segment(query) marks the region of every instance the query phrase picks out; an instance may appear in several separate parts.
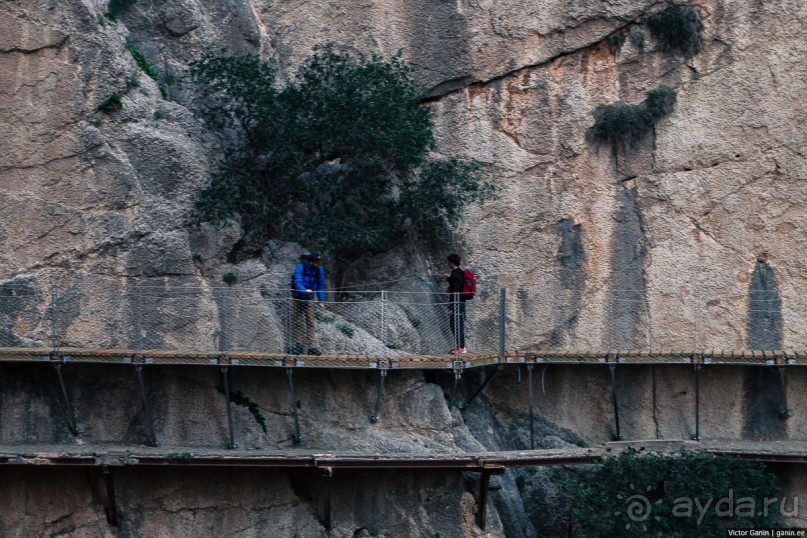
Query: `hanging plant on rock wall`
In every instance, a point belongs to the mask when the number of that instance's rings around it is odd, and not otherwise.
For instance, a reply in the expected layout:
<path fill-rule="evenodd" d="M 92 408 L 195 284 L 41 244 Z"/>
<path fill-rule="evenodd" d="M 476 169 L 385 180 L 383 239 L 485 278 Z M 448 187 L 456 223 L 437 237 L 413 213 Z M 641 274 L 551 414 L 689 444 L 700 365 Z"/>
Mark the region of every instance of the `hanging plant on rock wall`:
<path fill-rule="evenodd" d="M 658 43 L 659 50 L 672 54 L 680 54 L 686 58 L 691 58 L 701 50 L 701 33 L 702 25 L 697 11 L 690 5 L 676 6 L 672 5 L 648 19 L 648 27 Z"/>

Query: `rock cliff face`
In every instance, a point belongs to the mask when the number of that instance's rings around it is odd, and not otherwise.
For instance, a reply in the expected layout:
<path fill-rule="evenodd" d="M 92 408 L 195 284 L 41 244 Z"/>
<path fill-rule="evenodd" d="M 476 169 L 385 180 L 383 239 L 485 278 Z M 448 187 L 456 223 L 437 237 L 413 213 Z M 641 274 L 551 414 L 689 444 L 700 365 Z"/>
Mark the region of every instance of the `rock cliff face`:
<path fill-rule="evenodd" d="M 215 285 L 232 269 L 256 282 L 280 287 L 299 248 L 285 245 L 266 250 L 271 254 L 233 268 L 225 258 L 239 230 L 188 229 L 189 212 L 216 159 L 216 139 L 192 112 L 193 91 L 182 78 L 188 62 L 210 48 L 256 52 L 276 60 L 287 77 L 317 44 L 330 41 L 362 51 L 387 55 L 400 51 L 429 93 L 424 105 L 433 109 L 439 153 L 482 161 L 486 178 L 499 187 L 499 200 L 470 209 L 456 232 L 456 243 L 487 289 L 509 288 L 508 316 L 520 328 L 512 344 L 606 349 L 640 347 L 807 348 L 807 275 L 802 268 L 807 200 L 806 4 L 802 0 L 754 1 L 700 0 L 693 4 L 703 25 L 701 52 L 688 59 L 661 51 L 646 23 L 666 5 L 651 1 L 547 0 L 529 3 L 506 0 L 411 1 L 137 0 L 111 21 L 106 0 L 7 0 L 0 9 L 0 125 L 4 134 L 0 162 L 0 278 L 43 294 L 55 279 L 76 305 L 112 306 L 131 278 L 205 287 Z M 317 448 L 420 449 L 421 444 L 446 450 L 521 448 L 525 407 L 501 380 L 473 421 L 449 412 L 436 380 L 413 374 L 390 390 L 413 407 L 390 415 L 394 428 L 370 430 L 349 418 L 366 417 L 366 382 L 311 379 L 328 387 L 320 404 L 337 409 L 342 395 L 363 405 L 315 428 Z M 665 85 L 678 93 L 675 107 L 635 149 L 598 148 L 585 139 L 596 106 L 615 103 L 639 104 L 648 92 Z M 2 423 L 18 425 L 0 432 L 5 443 L 69 442 L 73 436 L 43 421 L 27 425 L 21 406 L 44 420 L 52 406 L 20 372 L 7 372 Z M 802 438 L 803 423 L 783 428 L 755 415 L 766 400 L 753 397 L 766 382 L 750 372 L 735 398 L 714 391 L 735 417 L 725 431 L 728 437 Z M 666 380 L 675 396 L 657 404 L 655 372 L 640 372 L 636 398 L 654 408 L 654 415 L 629 418 L 644 435 L 671 438 L 690 425 L 679 410 L 683 400 L 676 381 Z M 172 373 L 163 388 L 166 416 L 162 433 L 181 445 L 184 431 L 200 445 L 216 444 L 208 430 L 184 430 L 197 419 L 173 413 L 177 401 L 217 384 L 199 371 L 191 375 Z M 220 532 L 259 535 L 269 519 L 296 520 L 309 536 L 319 523 L 299 514 L 294 488 L 281 476 L 263 515 Z M 608 437 L 606 397 L 590 409 L 591 422 L 581 422 L 560 404 L 545 413 L 558 435 L 597 441 Z M 423 527 L 448 535 L 435 507 L 420 510 L 402 510 L 393 535 L 416 535 Z M 375 262 L 396 278 L 432 272 L 445 253 L 421 253 L 421 262 L 403 263 L 392 254 Z M 138 442 L 134 416 L 123 412 L 105 432 L 97 421 L 90 437 L 97 442 Z M 533 535 L 525 513 L 508 514 L 499 507 L 508 536 Z M 254 426 L 242 433 L 254 447 L 280 446 L 289 440 L 269 439 Z M 81 341 L 88 310 L 76 306 L 70 319 L 75 341 Z M 145 514 L 178 508 L 132 501 L 132 513 Z M 138 51 L 155 72 L 152 79 L 137 64 L 130 50 Z M 480 297 L 480 311 L 495 312 L 495 293 Z M 436 478 L 411 487 L 438 492 L 443 487 Z M 125 523 L 133 535 L 145 530 L 145 518 Z M 100 525 L 89 512 L 69 525 Z M 366 515 L 358 505 L 351 509 L 357 529 Z M 39 306 L 12 317 L 22 325 Z M 451 508 L 455 523 L 465 516 L 456 502 Z M 101 332 L 115 346 L 126 336 Z M 88 411 L 99 404 L 91 399 L 78 404 Z M 172 486 L 167 480 L 158 485 L 167 497 Z M 215 319 L 215 303 L 201 306 Z M 263 409 L 275 408 L 276 402 L 258 400 Z M 81 384 L 75 380 L 74 396 L 81 399 Z M 629 34 L 645 36 L 642 48 Z M 145 485 L 131 476 L 133 491 Z M 606 390 L 608 379 L 591 381 Z M 462 490 L 458 480 L 445 487 Z"/>

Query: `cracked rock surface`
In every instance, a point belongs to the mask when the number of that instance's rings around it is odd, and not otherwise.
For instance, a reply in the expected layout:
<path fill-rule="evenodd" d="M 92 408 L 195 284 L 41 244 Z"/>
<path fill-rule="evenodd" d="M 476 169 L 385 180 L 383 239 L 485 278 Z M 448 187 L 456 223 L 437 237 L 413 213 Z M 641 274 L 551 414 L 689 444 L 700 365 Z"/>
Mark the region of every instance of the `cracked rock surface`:
<path fill-rule="evenodd" d="M 402 54 L 428 92 L 423 105 L 432 108 L 438 153 L 481 161 L 485 178 L 499 187 L 499 199 L 467 210 L 452 244 L 476 271 L 482 290 L 474 305 L 476 320 L 495 320 L 499 287 L 509 288 L 510 344 L 586 348 L 807 348 L 807 277 L 803 261 L 807 199 L 807 40 L 807 5 L 801 0 L 770 2 L 699 1 L 693 5 L 703 23 L 701 52 L 689 59 L 660 52 L 646 21 L 664 6 L 655 1 L 587 0 L 330 1 L 326 0 L 138 0 L 112 22 L 105 1 L 5 0 L 0 15 L 0 278 L 45 296 L 54 278 L 65 291 L 66 342 L 123 345 L 128 335 L 94 320 L 105 308 L 128 320 L 130 305 L 118 300 L 131 276 L 166 286 L 213 287 L 227 271 L 236 271 L 253 286 L 284 287 L 299 245 L 268 245 L 265 257 L 231 265 L 226 256 L 241 231 L 188 228 L 194 200 L 217 157 L 216 137 L 193 112 L 194 93 L 181 78 L 189 62 L 211 48 L 258 53 L 277 62 L 285 81 L 316 44 L 330 41 L 365 53 Z M 443 379 L 415 376 L 391 383 L 398 405 L 375 430 L 366 426 L 371 382 L 340 373 L 316 379 L 324 388 L 303 393 L 309 407 L 330 406 L 330 418 L 303 417 L 311 446 L 371 450 L 492 450 L 523 447 L 526 404 L 513 379 L 494 380 L 478 404 L 485 407 L 464 417 L 446 406 Z M 237 536 L 264 536 L 268 529 L 313 536 L 320 531 L 318 487 L 309 478 L 267 473 L 265 485 L 242 476 L 202 478 L 176 475 L 120 478 L 126 486 L 120 532 L 131 535 L 188 531 Z M 453 474 L 424 477 L 355 477 L 360 492 L 339 489 L 337 535 L 416 536 L 424 529 L 446 536 L 474 535 L 472 487 Z M 63 473 L 38 482 L 15 474 L 3 488 L 27 487 L 28 505 L 18 497 L 4 515 L 0 534 L 111 535 L 100 477 Z M 188 400 L 221 400 L 214 372 L 168 372 L 156 401 L 160 437 L 204 446 L 220 443 L 227 425 L 220 404 L 213 419 Z M 721 370 L 703 390 L 726 414 L 703 419 L 727 438 L 806 438 L 802 420 L 774 424 L 757 392 L 775 385 L 749 371 L 738 376 Z M 45 372 L 5 374 L 0 434 L 6 443 L 74 442 L 58 413 L 58 396 L 43 388 L 53 381 Z M 564 395 L 542 409 L 549 439 L 601 441 L 609 436 L 608 378 L 558 373 Z M 650 437 L 675 437 L 692 427 L 681 407 L 690 405 L 688 371 L 666 378 L 649 368 L 630 373 L 631 396 L 654 412 L 627 414 L 625 427 Z M 661 85 L 677 91 L 676 108 L 635 148 L 596 147 L 585 139 L 597 105 L 636 104 Z M 139 442 L 143 436 L 138 407 L 114 405 L 114 388 L 137 395 L 133 377 L 110 373 L 107 383 L 70 380 L 87 435 L 100 442 Z M 287 390 L 280 377 L 243 380 L 241 387 L 264 411 L 271 427 L 263 433 L 245 408 L 238 408 L 239 437 L 256 449 L 289 444 Z M 426 252 L 411 260 L 392 253 L 375 259 L 365 275 L 384 271 L 393 279 L 441 273 L 445 252 Z M 508 509 L 492 507 L 492 533 L 531 537 L 542 524 L 533 507 Z M 220 323 L 213 300 L 198 305 L 199 318 L 177 343 L 192 341 L 192 331 L 212 341 Z M 35 323 L 43 302 L 11 314 L 18 332 Z M 572 414 L 579 379 L 589 379 L 597 397 Z M 221 522 L 208 490 L 220 486 L 232 498 Z M 136 65 L 126 43 L 140 51 L 159 76 L 154 81 Z M 14 337 L 19 345 L 48 341 L 42 327 Z M 68 493 L 42 511 L 49 486 Z M 500 496 L 514 499 L 514 480 L 505 477 Z M 102 112 L 99 105 L 119 96 L 121 109 Z M 627 37 L 619 51 L 609 47 L 609 36 Z M 387 521 L 373 518 L 403 498 Z M 643 34 L 642 49 L 626 36 Z M 408 343 L 416 336 L 401 332 L 394 337 Z M 376 341 L 362 332 L 366 349 Z"/>

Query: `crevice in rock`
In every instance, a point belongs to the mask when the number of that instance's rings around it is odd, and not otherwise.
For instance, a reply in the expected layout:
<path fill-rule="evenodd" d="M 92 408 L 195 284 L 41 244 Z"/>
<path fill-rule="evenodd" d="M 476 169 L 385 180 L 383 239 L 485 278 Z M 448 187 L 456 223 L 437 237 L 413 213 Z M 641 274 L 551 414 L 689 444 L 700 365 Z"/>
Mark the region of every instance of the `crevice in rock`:
<path fill-rule="evenodd" d="M 545 67 L 560 59 L 579 53 L 597 46 L 606 41 L 612 35 L 622 31 L 631 25 L 635 24 L 657 5 L 653 5 L 630 20 L 616 19 L 625 22 L 607 34 L 573 49 L 563 50 L 552 56 L 534 63 L 517 67 L 483 80 L 473 81 L 472 77 L 461 77 L 440 83 L 430 88 L 425 97 L 421 99 L 421 103 L 430 103 L 437 102 L 450 95 L 468 89 L 479 89 L 483 87 L 521 73 L 526 70 L 536 69 Z M 469 81 L 464 86 L 451 89 L 442 93 L 436 91 L 444 84 L 451 83 L 459 80 Z M 569 28 L 557 30 L 560 32 L 565 31 Z"/>
<path fill-rule="evenodd" d="M 11 53 L 30 54 L 34 54 L 43 50 L 54 48 L 59 49 L 63 47 L 69 40 L 69 35 L 63 35 L 58 41 L 33 48 L 12 47 L 8 48 L 0 48 L 0 53 Z"/>

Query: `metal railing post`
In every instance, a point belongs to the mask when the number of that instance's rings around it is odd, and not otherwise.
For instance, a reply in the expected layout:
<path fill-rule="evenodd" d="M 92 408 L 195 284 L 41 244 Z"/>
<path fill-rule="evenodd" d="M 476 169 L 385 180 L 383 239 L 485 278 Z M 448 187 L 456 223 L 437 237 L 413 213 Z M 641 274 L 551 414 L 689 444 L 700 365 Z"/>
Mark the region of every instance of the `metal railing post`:
<path fill-rule="evenodd" d="M 135 339 L 134 344 L 135 351 L 139 353 L 142 348 L 143 350 L 142 333 L 142 321 L 143 299 L 143 291 L 141 282 L 135 281 L 136 295 L 134 318 Z"/>
<path fill-rule="evenodd" d="M 452 302 L 452 321 L 454 329 L 453 333 L 454 339 L 453 349 L 459 351 L 460 345 L 460 334 L 461 314 L 459 309 L 460 307 L 460 297 L 459 293 L 453 293 L 451 298 Z"/>
<path fill-rule="evenodd" d="M 293 300 L 290 292 L 285 301 L 287 313 L 286 326 L 286 345 L 283 350 L 287 354 L 293 353 L 294 345 L 293 340 L 294 336 L 293 325 Z"/>
<path fill-rule="evenodd" d="M 506 321 L 506 288 L 501 288 L 500 291 L 499 318 L 499 361 L 502 362 L 505 360 L 506 333 L 506 329 L 505 325 Z"/>
<path fill-rule="evenodd" d="M 219 341 L 219 351 L 224 352 L 229 351 L 229 341 L 227 307 L 227 290 L 222 288 L 221 291 L 221 300 L 220 304 L 221 312 L 220 320 L 221 326 L 221 335 Z"/>
<path fill-rule="evenodd" d="M 693 348 L 693 352 L 698 353 L 702 350 L 699 349 L 700 341 L 701 310 L 702 303 L 701 298 L 700 288 L 696 285 L 694 292 L 695 303 L 694 324 L 692 342 Z"/>
<path fill-rule="evenodd" d="M 58 297 L 55 283 L 51 282 L 50 290 L 51 298 L 51 309 L 52 313 L 51 328 L 51 341 L 52 351 L 54 355 L 58 355 L 59 353 L 60 344 L 61 340 L 59 332 L 60 331 L 59 322 L 60 313 L 58 301 Z"/>
<path fill-rule="evenodd" d="M 383 356 L 387 357 L 388 353 L 387 340 L 387 322 L 388 324 L 387 315 L 387 291 L 382 289 L 381 294 L 381 326 L 380 337 L 382 345 L 384 346 L 383 351 Z"/>

